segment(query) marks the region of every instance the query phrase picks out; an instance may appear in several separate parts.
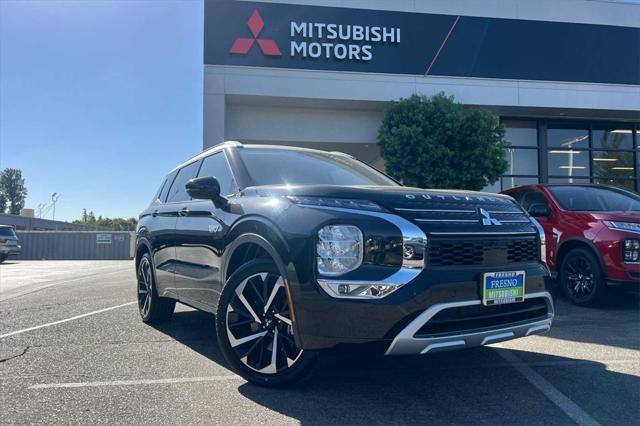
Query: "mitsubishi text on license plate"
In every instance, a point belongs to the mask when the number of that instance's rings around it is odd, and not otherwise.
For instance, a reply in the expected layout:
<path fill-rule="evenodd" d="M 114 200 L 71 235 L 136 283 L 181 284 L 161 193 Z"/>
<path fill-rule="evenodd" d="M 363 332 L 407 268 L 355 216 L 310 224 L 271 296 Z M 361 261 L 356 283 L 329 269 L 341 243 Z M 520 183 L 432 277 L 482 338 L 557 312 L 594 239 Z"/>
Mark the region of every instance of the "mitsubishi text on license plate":
<path fill-rule="evenodd" d="M 493 305 L 518 302 L 523 302 L 525 293 L 525 271 L 511 271 L 509 272 L 497 272 L 485 273 L 483 277 L 483 297 L 482 301 L 483 305 Z"/>

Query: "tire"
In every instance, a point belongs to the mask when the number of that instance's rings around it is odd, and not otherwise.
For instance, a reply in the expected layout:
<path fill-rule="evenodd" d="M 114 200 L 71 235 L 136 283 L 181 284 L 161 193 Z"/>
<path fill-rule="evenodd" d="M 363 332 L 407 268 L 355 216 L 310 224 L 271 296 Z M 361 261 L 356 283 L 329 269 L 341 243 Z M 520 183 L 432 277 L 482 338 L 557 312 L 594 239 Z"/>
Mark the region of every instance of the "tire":
<path fill-rule="evenodd" d="M 145 253 L 140 260 L 137 270 L 137 282 L 138 304 L 139 312 L 143 322 L 148 323 L 153 323 L 165 321 L 171 318 L 175 308 L 175 300 L 158 296 L 156 286 L 155 272 L 151 257 L 148 253 Z"/>
<path fill-rule="evenodd" d="M 305 377 L 311 371 L 318 354 L 298 348 L 294 342 L 288 299 L 283 279 L 277 267 L 271 260 L 257 259 L 247 263 L 234 272 L 227 281 L 221 295 L 216 316 L 216 331 L 219 347 L 232 370 L 250 382 L 267 387 L 276 387 L 288 385 Z"/>
<path fill-rule="evenodd" d="M 608 290 L 605 283 L 604 274 L 596 257 L 590 250 L 583 248 L 577 248 L 570 251 L 563 259 L 560 270 L 560 284 L 563 294 L 573 303 L 580 306 L 595 306 L 604 302 L 608 295 Z"/>
<path fill-rule="evenodd" d="M 0 263 L 3 263 L 8 257 L 9 256 L 2 254 L 4 255 L 0 255 Z"/>

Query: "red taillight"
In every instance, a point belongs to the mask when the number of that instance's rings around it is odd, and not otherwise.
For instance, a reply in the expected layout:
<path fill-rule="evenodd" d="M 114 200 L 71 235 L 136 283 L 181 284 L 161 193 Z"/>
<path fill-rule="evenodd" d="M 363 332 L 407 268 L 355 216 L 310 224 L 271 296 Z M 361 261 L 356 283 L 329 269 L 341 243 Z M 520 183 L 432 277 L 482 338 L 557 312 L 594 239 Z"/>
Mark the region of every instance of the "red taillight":
<path fill-rule="evenodd" d="M 0 239 L 0 244 L 6 244 L 7 242 L 7 240 L 5 239 Z"/>

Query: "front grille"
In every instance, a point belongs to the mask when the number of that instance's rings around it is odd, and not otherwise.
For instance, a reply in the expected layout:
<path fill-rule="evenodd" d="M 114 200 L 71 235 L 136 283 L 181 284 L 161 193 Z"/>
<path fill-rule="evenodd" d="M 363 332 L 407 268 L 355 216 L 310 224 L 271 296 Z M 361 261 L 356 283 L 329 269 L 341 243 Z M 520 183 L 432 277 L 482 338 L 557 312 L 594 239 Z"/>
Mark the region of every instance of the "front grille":
<path fill-rule="evenodd" d="M 446 239 L 430 238 L 427 243 L 427 259 L 428 265 L 435 267 L 466 266 L 495 266 L 538 261 L 538 246 L 537 237 L 533 236 L 523 237 L 475 239 L 467 238 Z"/>
<path fill-rule="evenodd" d="M 532 298 L 520 303 L 515 303 L 489 306 L 479 305 L 466 306 L 446 309 L 438 313 L 416 332 L 415 337 L 432 337 L 436 335 L 465 332 L 471 332 L 483 329 L 499 327 L 526 321 L 533 321 L 546 318 L 548 312 L 548 308 L 544 298 Z"/>

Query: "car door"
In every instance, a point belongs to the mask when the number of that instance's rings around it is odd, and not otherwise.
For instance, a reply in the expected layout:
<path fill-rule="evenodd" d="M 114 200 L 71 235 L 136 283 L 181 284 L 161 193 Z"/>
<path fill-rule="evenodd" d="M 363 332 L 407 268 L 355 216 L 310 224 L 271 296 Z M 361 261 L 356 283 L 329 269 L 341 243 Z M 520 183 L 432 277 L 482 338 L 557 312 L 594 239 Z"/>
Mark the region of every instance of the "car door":
<path fill-rule="evenodd" d="M 162 225 L 158 227 L 158 233 L 163 232 L 161 243 L 154 258 L 158 283 L 158 289 L 160 296 L 164 293 L 171 293 L 176 296 L 178 295 L 177 291 L 176 274 L 180 266 L 178 261 L 176 252 L 179 240 L 176 236 L 176 225 L 180 212 L 184 207 L 189 198 L 186 192 L 185 185 L 187 181 L 195 176 L 200 163 L 196 162 L 187 165 L 176 171 L 175 177 L 167 192 L 166 201 L 157 210 L 155 219 Z"/>
<path fill-rule="evenodd" d="M 177 218 L 177 211 L 174 206 L 168 205 L 165 203 L 168 193 L 177 174 L 177 170 L 168 175 L 159 193 L 147 211 L 149 215 L 145 221 L 145 225 L 148 237 L 152 247 L 152 255 L 155 268 L 156 282 L 156 288 L 160 296 L 178 296 L 175 290 L 174 271 L 175 247 L 173 243 L 173 235 Z"/>
<path fill-rule="evenodd" d="M 202 309 L 211 310 L 215 309 L 223 285 L 220 272 L 222 255 L 225 247 L 225 237 L 229 226 L 233 218 L 231 214 L 215 206 L 211 200 L 191 200 L 187 204 L 178 219 L 176 227 L 176 237 L 178 241 L 176 252 L 179 266 L 176 272 L 176 282 L 179 298 L 189 304 Z M 199 172 L 197 177 L 212 176 L 216 177 L 220 185 L 222 196 L 229 196 L 238 191 L 224 152 L 218 152 L 203 159 Z"/>

